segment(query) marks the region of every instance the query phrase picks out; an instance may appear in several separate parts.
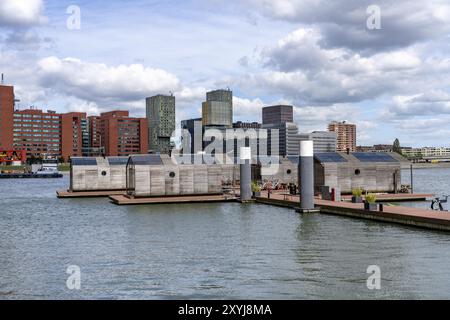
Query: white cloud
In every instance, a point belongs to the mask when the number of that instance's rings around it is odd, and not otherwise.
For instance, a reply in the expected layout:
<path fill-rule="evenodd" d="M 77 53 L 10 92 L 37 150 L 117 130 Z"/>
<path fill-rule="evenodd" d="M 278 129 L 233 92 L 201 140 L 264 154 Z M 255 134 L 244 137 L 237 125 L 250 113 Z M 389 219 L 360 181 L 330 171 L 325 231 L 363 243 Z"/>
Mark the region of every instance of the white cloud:
<path fill-rule="evenodd" d="M 47 88 L 52 89 L 64 94 L 89 101 L 94 101 L 100 104 L 102 102 L 116 102 L 143 100 L 145 97 L 160 93 L 167 93 L 177 90 L 180 86 L 180 82 L 176 76 L 164 70 L 160 69 L 147 68 L 140 64 L 109 66 L 105 64 L 85 62 L 74 58 L 70 58 L 60 59 L 54 56 L 41 59 L 38 63 L 41 85 Z"/>
<path fill-rule="evenodd" d="M 39 25 L 43 24 L 47 22 L 47 18 L 43 15 L 44 5 L 43 0 L 0 0 L 0 26 L 28 26 Z"/>
<path fill-rule="evenodd" d="M 361 52 L 378 52 L 408 46 L 416 43 L 439 38 L 450 31 L 450 20 L 448 20 L 448 12 L 450 12 L 450 5 L 447 0 L 412 1 L 406 0 L 377 0 L 374 4 L 374 0 L 244 0 L 239 2 L 249 5 L 246 10 L 257 11 L 269 17 L 298 24 L 312 25 L 321 29 L 323 36 L 323 47 L 344 47 Z M 378 5 L 381 10 L 381 30 L 370 30 L 366 28 L 366 21 L 369 16 L 366 11 L 369 5 Z"/>
<path fill-rule="evenodd" d="M 267 105 L 259 98 L 253 99 L 247 99 L 234 96 L 233 99 L 234 116 L 237 120 L 246 121 L 261 121 L 262 108 Z"/>
<path fill-rule="evenodd" d="M 446 92 L 438 90 L 433 90 L 426 93 L 422 93 L 409 96 L 394 96 L 391 103 L 383 110 L 383 114 L 392 118 L 395 117 L 401 118 L 418 116 L 422 116 L 442 114 L 450 114 L 450 94 Z"/>
<path fill-rule="evenodd" d="M 319 29 L 309 28 L 299 28 L 281 39 L 273 46 L 262 51 L 262 55 L 267 71 L 250 73 L 234 81 L 237 85 L 246 89 L 254 95 L 266 94 L 279 95 L 283 98 L 291 100 L 298 106 L 317 105 L 323 106 L 344 103 L 354 103 L 377 99 L 385 95 L 403 94 L 410 95 L 422 89 L 435 90 L 450 85 L 450 77 L 447 72 L 450 68 L 450 60 L 445 57 L 432 56 L 422 47 L 413 47 L 391 51 L 374 53 L 365 56 L 345 48 L 332 49 L 322 47 L 323 36 Z"/>

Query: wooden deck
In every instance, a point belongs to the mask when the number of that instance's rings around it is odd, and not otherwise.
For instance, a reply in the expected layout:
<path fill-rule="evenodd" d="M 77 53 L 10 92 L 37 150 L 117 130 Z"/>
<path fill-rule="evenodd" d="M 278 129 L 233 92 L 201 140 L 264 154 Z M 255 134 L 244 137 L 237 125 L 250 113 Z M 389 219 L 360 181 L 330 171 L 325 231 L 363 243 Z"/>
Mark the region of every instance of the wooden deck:
<path fill-rule="evenodd" d="M 183 203 L 193 203 L 216 202 L 222 202 L 237 201 L 237 198 L 232 196 L 216 195 L 209 195 L 187 196 L 172 196 L 160 197 L 138 198 L 130 198 L 124 195 L 113 195 L 109 197 L 114 204 L 121 205 L 131 205 L 154 204 L 160 204 Z"/>
<path fill-rule="evenodd" d="M 432 194 L 410 194 L 406 193 L 404 194 L 378 194 L 377 197 L 377 202 L 398 202 L 419 201 L 425 201 L 434 197 L 434 195 Z M 343 197 L 342 195 L 342 200 L 350 202 L 352 197 L 351 195 L 344 195 Z M 362 198 L 364 199 L 364 195 Z"/>
<path fill-rule="evenodd" d="M 61 191 L 56 191 L 57 197 L 60 198 L 79 198 L 100 197 L 108 197 L 114 195 L 125 195 L 126 191 L 125 190 L 113 191 L 95 191 L 77 192 L 73 192 L 68 190 L 65 190 Z"/>
<path fill-rule="evenodd" d="M 424 209 L 401 206 L 390 206 L 384 205 L 383 212 L 377 211 L 370 211 L 364 210 L 364 205 L 345 202 L 337 202 L 315 199 L 316 206 L 320 208 L 320 212 L 323 213 L 350 217 L 392 223 L 430 229 L 450 231 L 450 212 L 443 212 Z M 267 193 L 262 193 L 261 197 L 257 198 L 257 202 L 267 204 L 295 208 L 299 208 L 299 196 L 289 196 L 275 193 L 271 195 L 270 200 L 267 196 Z"/>

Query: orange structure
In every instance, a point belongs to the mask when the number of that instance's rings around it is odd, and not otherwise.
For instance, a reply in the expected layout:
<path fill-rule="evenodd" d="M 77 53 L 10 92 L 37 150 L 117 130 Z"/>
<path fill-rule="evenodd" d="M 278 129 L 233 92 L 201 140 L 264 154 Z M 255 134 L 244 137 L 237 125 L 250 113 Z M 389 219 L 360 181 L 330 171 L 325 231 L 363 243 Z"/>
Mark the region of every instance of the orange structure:
<path fill-rule="evenodd" d="M 19 162 L 24 163 L 26 160 L 26 153 L 24 150 L 20 151 L 9 150 L 7 151 L 0 151 L 0 164 L 10 164 L 14 162 Z"/>

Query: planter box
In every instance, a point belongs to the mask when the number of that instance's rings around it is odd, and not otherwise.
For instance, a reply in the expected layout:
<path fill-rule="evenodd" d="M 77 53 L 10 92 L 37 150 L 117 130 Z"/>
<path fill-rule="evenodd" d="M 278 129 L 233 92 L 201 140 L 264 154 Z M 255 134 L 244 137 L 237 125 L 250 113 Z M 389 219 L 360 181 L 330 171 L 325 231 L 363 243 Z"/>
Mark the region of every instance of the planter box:
<path fill-rule="evenodd" d="M 261 192 L 253 192 L 253 197 L 256 198 L 261 196 Z"/>
<path fill-rule="evenodd" d="M 370 211 L 378 211 L 378 204 L 376 203 L 369 203 L 365 202 L 364 205 L 364 209 Z"/>
<path fill-rule="evenodd" d="M 356 197 L 357 196 L 352 196 L 352 203 L 360 203 L 364 202 L 362 200 L 362 196 Z"/>

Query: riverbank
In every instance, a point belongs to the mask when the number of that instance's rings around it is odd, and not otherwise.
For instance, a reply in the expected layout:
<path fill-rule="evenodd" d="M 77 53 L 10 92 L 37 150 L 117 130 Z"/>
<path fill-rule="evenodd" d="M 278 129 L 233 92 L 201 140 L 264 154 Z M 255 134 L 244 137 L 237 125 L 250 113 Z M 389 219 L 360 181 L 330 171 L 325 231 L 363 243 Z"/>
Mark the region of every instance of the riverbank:
<path fill-rule="evenodd" d="M 0 172 L 3 171 L 26 171 L 27 169 L 31 169 L 31 166 L 27 165 L 13 166 L 9 166 L 1 165 L 0 168 Z M 58 166 L 58 170 L 62 172 L 69 172 L 70 170 L 70 164 L 59 164 Z"/>

